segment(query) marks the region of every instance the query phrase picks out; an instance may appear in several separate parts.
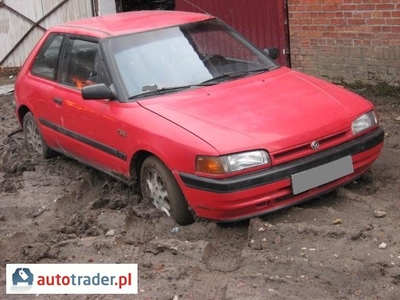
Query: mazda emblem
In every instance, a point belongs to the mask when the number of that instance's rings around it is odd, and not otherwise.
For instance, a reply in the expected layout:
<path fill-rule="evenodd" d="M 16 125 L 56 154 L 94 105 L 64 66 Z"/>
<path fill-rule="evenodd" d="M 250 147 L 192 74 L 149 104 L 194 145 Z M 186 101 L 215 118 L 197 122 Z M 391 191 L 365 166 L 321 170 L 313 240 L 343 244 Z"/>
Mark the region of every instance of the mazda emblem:
<path fill-rule="evenodd" d="M 310 145 L 313 150 L 315 150 L 319 148 L 319 142 L 317 141 L 313 141 Z"/>

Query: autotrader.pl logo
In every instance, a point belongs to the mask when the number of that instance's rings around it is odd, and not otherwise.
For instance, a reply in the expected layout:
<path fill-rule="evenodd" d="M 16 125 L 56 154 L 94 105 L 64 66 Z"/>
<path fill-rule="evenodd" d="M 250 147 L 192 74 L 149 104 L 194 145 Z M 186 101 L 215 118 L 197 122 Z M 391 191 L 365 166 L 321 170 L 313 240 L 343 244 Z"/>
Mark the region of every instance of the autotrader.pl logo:
<path fill-rule="evenodd" d="M 12 284 L 11 291 L 24 293 L 30 290 L 32 287 L 34 276 L 30 270 L 29 268 L 16 268 L 13 274 L 12 275 Z"/>
<path fill-rule="evenodd" d="M 6 264 L 6 293 L 9 294 L 138 294 L 138 271 L 137 264 L 22 264 Z"/>

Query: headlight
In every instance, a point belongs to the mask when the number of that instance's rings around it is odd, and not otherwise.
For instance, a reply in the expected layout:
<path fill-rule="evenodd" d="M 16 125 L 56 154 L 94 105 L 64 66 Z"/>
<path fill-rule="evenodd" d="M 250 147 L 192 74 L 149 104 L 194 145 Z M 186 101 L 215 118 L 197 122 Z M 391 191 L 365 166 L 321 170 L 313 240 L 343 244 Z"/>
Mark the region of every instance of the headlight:
<path fill-rule="evenodd" d="M 367 112 L 369 113 L 364 114 L 355 120 L 352 124 L 352 129 L 353 135 L 357 134 L 367 129 L 377 125 L 378 123 L 377 117 L 374 111 Z"/>
<path fill-rule="evenodd" d="M 246 169 L 270 164 L 271 162 L 270 158 L 267 152 L 263 150 L 256 150 L 258 151 L 253 151 L 234 154 L 216 157 L 206 156 L 201 156 L 197 157 L 196 162 L 196 171 L 198 172 L 212 174 L 225 174 Z"/>

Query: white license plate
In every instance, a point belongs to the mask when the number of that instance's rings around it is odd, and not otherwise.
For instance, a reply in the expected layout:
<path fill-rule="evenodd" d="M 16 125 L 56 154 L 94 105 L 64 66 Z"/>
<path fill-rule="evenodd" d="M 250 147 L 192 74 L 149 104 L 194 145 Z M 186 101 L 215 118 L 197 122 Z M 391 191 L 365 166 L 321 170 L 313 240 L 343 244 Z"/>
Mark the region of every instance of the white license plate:
<path fill-rule="evenodd" d="M 347 156 L 342 158 L 320 166 L 313 168 L 291 175 L 293 193 L 295 195 L 330 182 L 350 174 L 354 172 L 351 156 Z"/>

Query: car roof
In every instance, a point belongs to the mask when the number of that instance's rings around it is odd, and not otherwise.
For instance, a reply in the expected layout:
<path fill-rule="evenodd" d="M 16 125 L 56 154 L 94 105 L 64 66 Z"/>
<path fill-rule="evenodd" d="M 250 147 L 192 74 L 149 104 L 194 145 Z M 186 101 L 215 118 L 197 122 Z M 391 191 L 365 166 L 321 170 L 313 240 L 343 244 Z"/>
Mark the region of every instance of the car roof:
<path fill-rule="evenodd" d="M 204 14 L 175 11 L 164 11 L 157 10 L 153 11 L 138 11 L 112 14 L 101 16 L 77 20 L 53 27 L 50 31 L 72 32 L 76 34 L 82 33 L 83 34 L 91 33 L 91 35 L 100 37 L 124 35 L 125 34 L 142 32 L 161 28 L 170 27 L 187 23 L 190 23 L 213 18 L 212 16 Z"/>

